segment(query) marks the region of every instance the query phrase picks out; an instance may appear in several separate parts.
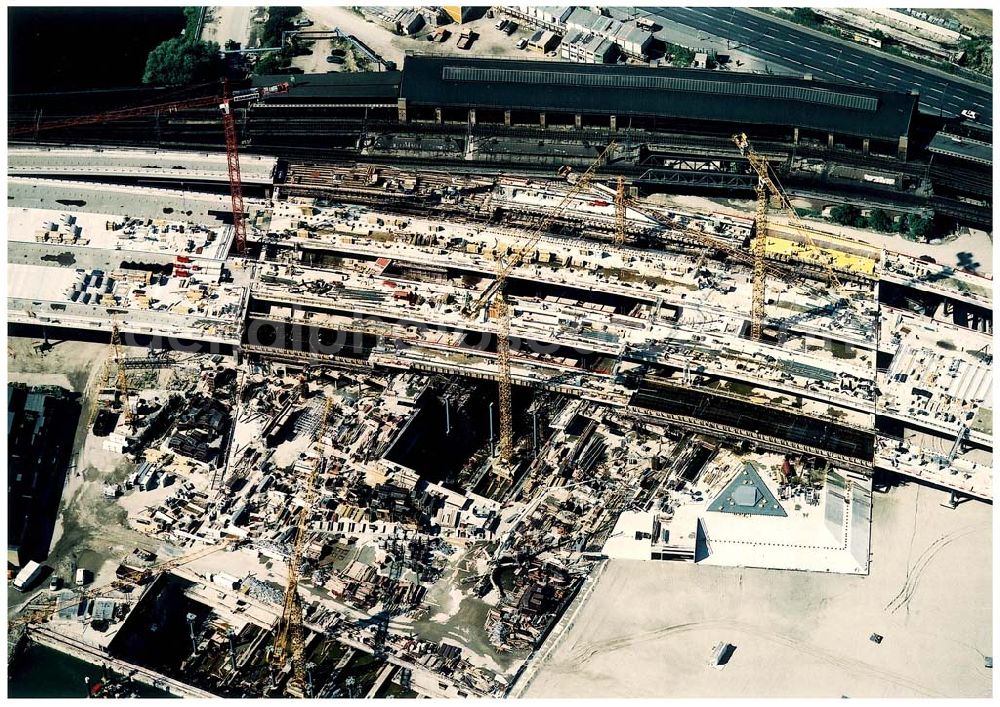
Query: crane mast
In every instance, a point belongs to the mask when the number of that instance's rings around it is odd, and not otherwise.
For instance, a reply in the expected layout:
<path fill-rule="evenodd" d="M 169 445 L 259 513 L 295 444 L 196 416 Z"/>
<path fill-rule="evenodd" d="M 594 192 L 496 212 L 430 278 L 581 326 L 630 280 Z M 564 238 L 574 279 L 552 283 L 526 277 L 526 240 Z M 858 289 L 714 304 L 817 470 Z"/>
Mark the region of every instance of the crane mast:
<path fill-rule="evenodd" d="M 511 308 L 502 289 L 497 296 L 496 305 L 499 327 L 497 343 L 497 359 L 500 376 L 499 395 L 500 433 L 498 449 L 500 464 L 498 476 L 508 479 L 512 476 L 513 436 L 512 404 L 511 399 L 512 391 L 510 353 Z"/>
<path fill-rule="evenodd" d="M 624 244 L 626 232 L 626 216 L 627 200 L 624 180 L 620 175 L 617 180 L 617 185 L 614 203 L 616 220 L 615 225 L 615 244 L 620 245 Z"/>
<path fill-rule="evenodd" d="M 325 470 L 326 458 L 321 453 L 312 468 L 304 487 L 304 502 L 298 518 L 296 536 L 288 562 L 286 587 L 282 614 L 275 628 L 275 638 L 271 661 L 275 668 L 282 669 L 291 661 L 292 675 L 289 685 L 301 692 L 306 688 L 305 645 L 302 605 L 298 590 L 300 566 L 307 534 L 307 525 L 316 493 L 316 481 Z M 326 398 L 316 439 L 317 447 L 322 447 L 332 407 L 332 399 Z"/>
<path fill-rule="evenodd" d="M 810 248 L 819 249 L 809 234 L 808 228 L 789 201 L 788 197 L 766 159 L 754 150 L 745 133 L 739 133 L 732 137 L 733 141 L 758 175 L 759 179 L 758 186 L 762 184 L 766 186 L 767 191 L 778 203 L 796 229 Z M 826 274 L 831 283 L 837 290 L 843 286 L 829 263 L 824 263 Z M 758 191 L 758 203 L 760 198 Z"/>
<path fill-rule="evenodd" d="M 238 148 L 238 141 L 236 133 L 235 117 L 233 111 L 227 82 L 224 82 L 223 99 L 221 106 L 226 148 L 227 164 L 231 198 L 234 234 L 234 241 L 237 253 L 244 254 L 246 250 L 246 226 Z"/>
<path fill-rule="evenodd" d="M 763 179 L 759 178 L 756 187 L 757 198 L 754 224 L 755 230 L 752 251 L 752 290 L 751 313 L 751 339 L 756 342 L 761 339 L 765 309 L 766 282 L 765 269 L 765 260 L 767 225 L 768 195 L 767 187 Z"/>
<path fill-rule="evenodd" d="M 238 255 L 246 254 L 246 223 L 238 149 L 239 143 L 236 128 L 234 105 L 240 103 L 251 103 L 269 95 L 288 92 L 290 84 L 283 82 L 272 86 L 247 89 L 231 94 L 229 90 L 228 81 L 223 81 L 223 97 L 215 96 L 120 109 L 92 115 L 34 124 L 13 129 L 7 134 L 11 137 L 31 133 L 35 135 L 42 131 L 112 122 L 162 113 L 172 113 L 184 110 L 215 105 L 221 109 L 226 148 L 227 166 L 230 189 L 234 231 L 234 244 Z"/>
<path fill-rule="evenodd" d="M 466 312 L 476 312 L 493 298 L 493 312 L 497 326 L 497 359 L 500 409 L 500 437 L 498 447 L 499 465 L 494 468 L 494 472 L 498 477 L 508 479 L 512 477 L 513 439 L 513 426 L 511 396 L 510 332 L 512 312 L 504 293 L 507 278 L 537 244 L 549 226 L 569 205 L 573 198 L 590 184 L 596 171 L 617 144 L 612 140 L 603 150 L 584 173 L 576 181 L 553 210 L 544 216 L 514 249 L 509 259 L 505 262 L 498 256 L 495 280 L 470 307 Z"/>
<path fill-rule="evenodd" d="M 751 339 L 758 342 L 761 338 L 764 316 L 766 278 L 765 271 L 765 257 L 767 233 L 768 205 L 769 196 L 777 201 L 810 248 L 818 249 L 777 179 L 772 173 L 766 158 L 755 151 L 744 132 L 732 136 L 733 141 L 758 175 L 756 190 L 755 232 L 752 250 L 753 260 L 751 323 Z M 842 285 L 828 262 L 825 266 L 832 287 L 839 289 Z"/>
<path fill-rule="evenodd" d="M 117 321 L 112 320 L 111 342 L 114 360 L 117 367 L 116 386 L 117 392 L 121 399 L 124 418 L 129 428 L 134 430 L 135 422 L 128 398 L 129 392 L 127 376 L 125 369 L 125 358 L 121 341 L 120 330 Z"/>

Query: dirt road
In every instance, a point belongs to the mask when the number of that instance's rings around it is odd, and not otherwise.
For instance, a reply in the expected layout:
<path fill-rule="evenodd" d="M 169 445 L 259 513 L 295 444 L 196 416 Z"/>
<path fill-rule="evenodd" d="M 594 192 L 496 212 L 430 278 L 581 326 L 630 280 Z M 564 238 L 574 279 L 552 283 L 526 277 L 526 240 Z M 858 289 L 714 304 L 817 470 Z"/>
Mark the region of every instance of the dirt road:
<path fill-rule="evenodd" d="M 51 340 L 55 345 L 46 355 L 40 355 L 36 349 L 37 339 L 9 338 L 15 356 L 8 359 L 8 377 L 11 382 L 22 382 L 32 385 L 57 385 L 81 394 L 81 415 L 75 434 L 72 459 L 63 490 L 47 563 L 57 575 L 69 581 L 74 566 L 91 570 L 96 584 L 110 580 L 119 559 L 136 547 L 155 550 L 161 543 L 126 527 L 126 512 L 113 501 L 102 497 L 105 482 L 122 480 L 132 466 L 120 456 L 102 449 L 102 439 L 88 436 L 89 413 L 91 402 L 88 392 L 95 389 L 94 381 L 101 371 L 108 352 L 108 344 Z"/>
<path fill-rule="evenodd" d="M 233 5 L 210 8 L 212 18 L 205 22 L 201 36 L 202 41 L 213 41 L 218 43 L 220 47 L 224 47 L 227 40 L 232 40 L 239 43 L 245 48 L 249 39 L 253 7 Z"/>

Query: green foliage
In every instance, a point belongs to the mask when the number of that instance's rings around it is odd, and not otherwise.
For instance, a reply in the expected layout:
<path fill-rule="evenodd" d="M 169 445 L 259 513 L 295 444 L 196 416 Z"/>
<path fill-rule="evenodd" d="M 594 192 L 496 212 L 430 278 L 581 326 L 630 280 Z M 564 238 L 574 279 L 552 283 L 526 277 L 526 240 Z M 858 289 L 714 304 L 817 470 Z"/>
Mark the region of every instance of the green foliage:
<path fill-rule="evenodd" d="M 194 41 L 197 39 L 196 34 L 202 10 L 200 7 L 184 7 L 183 10 L 186 20 L 184 36 L 188 41 Z"/>
<path fill-rule="evenodd" d="M 883 209 L 873 209 L 867 220 L 868 227 L 881 232 L 891 232 L 893 225 L 893 221 Z"/>
<path fill-rule="evenodd" d="M 960 49 L 966 52 L 963 62 L 963 65 L 972 70 L 980 73 L 990 75 L 992 72 L 992 42 L 990 38 L 986 37 L 973 38 L 975 39 L 963 40 L 960 44 Z"/>
<path fill-rule="evenodd" d="M 816 27 L 821 23 L 820 19 L 812 9 L 804 7 L 794 8 L 792 15 L 795 21 L 801 24 L 811 27 Z"/>
<path fill-rule="evenodd" d="M 302 7 L 294 6 L 277 6 L 268 8 L 268 19 L 264 24 L 261 33 L 261 47 L 279 46 L 281 42 L 282 32 L 291 29 L 291 20 L 302 12 Z"/>
<path fill-rule="evenodd" d="M 176 37 L 163 42 L 151 51 L 148 57 L 143 78 L 144 83 L 156 85 L 184 85 L 216 78 L 221 74 L 222 64 L 219 54 L 219 46 L 214 42 L 190 41 L 183 37 Z"/>
<path fill-rule="evenodd" d="M 831 218 L 837 223 L 843 225 L 854 226 L 862 217 L 858 208 L 850 204 L 834 206 L 831 211 Z"/>
<path fill-rule="evenodd" d="M 932 228 L 932 223 L 929 219 L 916 215 L 910 215 L 907 219 L 907 226 L 909 234 L 914 238 L 926 238 L 931 234 Z"/>
<path fill-rule="evenodd" d="M 666 45 L 666 53 L 672 55 L 671 64 L 680 67 L 688 67 L 693 63 L 695 56 L 695 52 L 685 47 L 667 42 Z"/>
<path fill-rule="evenodd" d="M 277 51 L 273 52 L 269 52 L 260 58 L 255 65 L 253 70 L 256 75 L 265 75 L 281 73 L 283 69 L 289 65 L 289 59 L 284 51 Z"/>

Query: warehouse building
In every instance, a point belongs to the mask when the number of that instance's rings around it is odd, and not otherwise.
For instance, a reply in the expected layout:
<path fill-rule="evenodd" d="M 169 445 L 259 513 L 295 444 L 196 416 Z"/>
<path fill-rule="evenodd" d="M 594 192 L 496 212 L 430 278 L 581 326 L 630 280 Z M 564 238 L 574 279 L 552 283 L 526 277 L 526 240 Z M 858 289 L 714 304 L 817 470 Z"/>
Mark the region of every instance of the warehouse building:
<path fill-rule="evenodd" d="M 626 55 L 636 58 L 642 58 L 646 57 L 653 42 L 653 35 L 649 30 L 638 27 L 633 24 L 627 24 L 591 11 L 585 8 L 574 8 L 566 18 L 565 23 L 567 31 L 590 33 L 603 38 L 619 46 Z"/>
<path fill-rule="evenodd" d="M 571 32 L 559 47 L 562 58 L 578 63 L 597 64 L 614 63 L 620 51 L 617 45 L 603 37 L 591 33 L 579 32 Z"/>

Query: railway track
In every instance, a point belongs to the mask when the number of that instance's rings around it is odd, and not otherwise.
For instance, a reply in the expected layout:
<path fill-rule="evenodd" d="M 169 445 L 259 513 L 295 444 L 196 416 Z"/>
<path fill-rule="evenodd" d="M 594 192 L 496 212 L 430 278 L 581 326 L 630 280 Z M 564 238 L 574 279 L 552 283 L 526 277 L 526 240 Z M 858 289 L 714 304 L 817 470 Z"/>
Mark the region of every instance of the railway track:
<path fill-rule="evenodd" d="M 277 154 L 289 159 L 365 161 L 356 148 L 363 132 L 399 130 L 402 126 L 383 120 L 366 122 L 363 118 L 346 116 L 280 116 L 268 111 L 266 115 L 242 113 L 239 120 L 244 152 L 258 154 Z M 816 156 L 834 164 L 896 172 L 915 179 L 927 176 L 949 194 L 933 197 L 928 201 L 903 192 L 885 192 L 884 198 L 906 208 L 930 207 L 942 215 L 980 227 L 992 227 L 992 212 L 988 204 L 962 202 L 949 193 L 985 202 L 992 191 L 992 175 L 972 169 L 929 167 L 922 161 L 901 162 L 888 157 L 866 156 L 846 150 L 827 151 L 808 145 L 794 146 L 764 141 L 764 148 L 783 155 Z M 87 126 L 45 134 L 44 144 L 70 145 L 129 146 L 148 148 L 209 150 L 222 148 L 223 131 L 212 109 L 105 125 Z M 553 150 L 561 141 L 581 145 L 604 143 L 611 138 L 645 144 L 644 153 L 647 157 L 696 150 L 706 153 L 692 159 L 706 159 L 707 153 L 718 153 L 718 159 L 732 159 L 730 142 L 722 136 L 702 136 L 679 133 L 651 134 L 634 131 L 538 129 L 525 126 L 509 127 L 476 125 L 472 134 L 478 137 L 501 136 L 513 139 L 544 138 Z M 514 162 L 489 159 L 465 160 L 458 155 L 437 157 L 383 154 L 366 159 L 403 169 L 453 171 L 461 174 L 551 176 L 556 162 L 582 163 L 588 155 L 550 155 L 545 164 L 538 164 L 538 155 L 524 153 Z M 406 134 L 467 135 L 468 125 L 406 124 Z M 609 177 L 620 175 L 637 181 L 651 165 L 622 160 L 608 164 L 603 170 Z M 731 180 L 702 180 L 677 178 L 664 182 L 677 188 L 746 189 Z M 788 188 L 796 188 L 796 178 L 792 174 L 785 178 Z M 849 191 L 851 186 L 838 184 L 834 194 Z M 37 144 L 29 139 L 18 139 L 11 144 Z M 656 188 L 657 181 L 646 186 Z"/>

